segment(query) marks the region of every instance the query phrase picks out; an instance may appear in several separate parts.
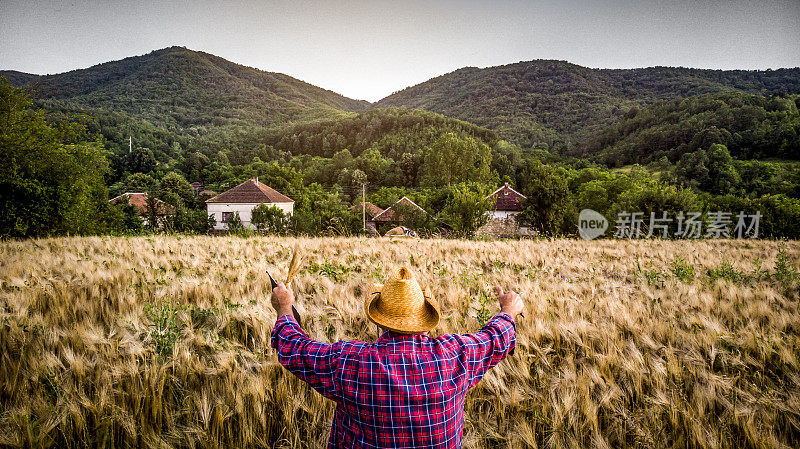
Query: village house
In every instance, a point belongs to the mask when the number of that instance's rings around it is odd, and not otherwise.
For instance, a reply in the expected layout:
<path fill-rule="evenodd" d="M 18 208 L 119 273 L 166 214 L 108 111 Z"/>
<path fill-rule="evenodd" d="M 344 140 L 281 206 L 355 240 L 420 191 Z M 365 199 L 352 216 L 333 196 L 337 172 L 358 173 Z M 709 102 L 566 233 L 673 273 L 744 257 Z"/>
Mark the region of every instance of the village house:
<path fill-rule="evenodd" d="M 404 196 L 388 208 L 375 215 L 367 224 L 368 228 L 377 229 L 380 225 L 385 228 L 394 225 L 409 225 L 413 227 L 413 223 L 409 223 L 411 217 L 403 217 L 402 212 L 398 213 L 398 210 L 402 210 L 421 213 L 425 216 L 430 216 L 427 212 L 408 198 Z"/>
<path fill-rule="evenodd" d="M 213 217 L 216 223 L 213 229 L 218 231 L 227 229 L 225 223 L 237 212 L 243 225 L 249 228 L 255 228 L 251 225 L 252 209 L 262 203 L 278 207 L 288 216 L 293 215 L 294 200 L 286 196 L 272 188 L 259 182 L 257 177 L 246 181 L 226 191 L 206 200 L 208 217 Z"/>
<path fill-rule="evenodd" d="M 487 213 L 489 221 L 477 231 L 477 235 L 485 235 L 499 237 L 513 237 L 530 235 L 530 229 L 525 226 L 521 226 L 518 220 L 518 215 L 523 211 L 524 207 L 525 196 L 512 188 L 508 182 L 486 197 L 495 199 Z"/>
<path fill-rule="evenodd" d="M 142 218 L 144 225 L 149 225 L 149 221 L 150 215 L 148 207 L 148 194 L 141 192 L 126 192 L 109 200 L 109 203 L 115 204 L 126 203 L 134 207 L 138 216 Z M 156 211 L 156 215 L 160 217 L 168 215 L 174 215 L 175 212 L 173 207 L 165 203 L 159 199 L 155 199 Z"/>
<path fill-rule="evenodd" d="M 351 207 L 351 212 L 364 213 L 365 228 L 371 235 L 375 235 L 377 232 L 374 217 L 384 212 L 384 210 L 370 202 L 359 202 L 358 204 Z"/>

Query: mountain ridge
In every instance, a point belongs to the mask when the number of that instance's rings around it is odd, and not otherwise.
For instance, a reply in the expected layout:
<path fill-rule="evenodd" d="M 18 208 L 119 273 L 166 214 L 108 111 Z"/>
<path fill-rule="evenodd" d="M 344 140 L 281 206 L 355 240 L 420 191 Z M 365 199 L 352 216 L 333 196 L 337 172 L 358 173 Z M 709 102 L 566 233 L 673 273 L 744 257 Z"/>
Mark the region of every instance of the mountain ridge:
<path fill-rule="evenodd" d="M 295 120 L 311 120 L 346 113 L 361 112 L 369 109 L 369 102 L 349 98 L 280 73 L 268 72 L 240 65 L 208 53 L 190 50 L 183 47 L 169 47 L 145 54 L 53 75 L 34 75 L 8 71 L 0 72 L 0 76 L 6 76 L 12 84 L 21 85 L 32 91 L 33 97 L 41 102 L 63 107 L 111 109 L 128 113 L 139 118 L 146 118 L 165 127 L 216 124 L 267 126 Z"/>
<path fill-rule="evenodd" d="M 60 111 L 121 113 L 137 120 L 144 120 L 170 132 L 191 128 L 199 129 L 225 127 L 273 127 L 327 120 L 381 108 L 400 107 L 430 111 L 490 129 L 500 137 L 527 148 L 543 148 L 555 153 L 571 154 L 628 114 L 658 102 L 697 96 L 740 92 L 759 95 L 800 94 L 800 68 L 784 68 L 772 70 L 725 70 L 659 66 L 630 69 L 601 69 L 585 67 L 563 60 L 531 60 L 483 68 L 470 66 L 461 68 L 396 92 L 374 103 L 352 99 L 281 73 L 271 72 L 235 63 L 210 53 L 175 46 L 54 75 L 37 75 L 14 71 L 0 71 L 12 84 L 29 88 L 40 106 Z"/>
<path fill-rule="evenodd" d="M 504 137 L 525 146 L 541 146 L 552 149 L 557 145 L 585 139 L 601 128 L 611 124 L 632 108 L 641 108 L 658 101 L 699 95 L 738 91 L 754 94 L 800 94 L 800 67 L 761 71 L 697 69 L 661 66 L 635 69 L 594 69 L 559 60 L 533 60 L 485 68 L 462 68 L 399 91 L 373 104 L 378 107 L 408 107 L 428 110 L 477 124 L 496 131 Z"/>

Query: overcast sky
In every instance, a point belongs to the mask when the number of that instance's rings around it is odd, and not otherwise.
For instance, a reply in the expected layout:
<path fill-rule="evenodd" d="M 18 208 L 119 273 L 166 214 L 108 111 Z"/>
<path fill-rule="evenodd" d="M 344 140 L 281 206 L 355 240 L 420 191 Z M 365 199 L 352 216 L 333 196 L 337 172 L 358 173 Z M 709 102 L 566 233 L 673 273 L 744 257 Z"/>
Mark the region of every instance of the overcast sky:
<path fill-rule="evenodd" d="M 761 69 L 800 66 L 800 0 L 726 1 L 499 1 L 297 1 L 102 1 L 93 2 L 63 1 L 0 0 L 0 68 L 42 74 L 59 73 L 175 45 L 208 52 L 232 61 L 268 71 L 281 72 L 350 97 L 375 101 L 393 92 L 465 66 L 485 67 L 535 59 L 560 59 L 588 67 L 615 68 L 647 67 L 657 65 L 728 69 Z"/>

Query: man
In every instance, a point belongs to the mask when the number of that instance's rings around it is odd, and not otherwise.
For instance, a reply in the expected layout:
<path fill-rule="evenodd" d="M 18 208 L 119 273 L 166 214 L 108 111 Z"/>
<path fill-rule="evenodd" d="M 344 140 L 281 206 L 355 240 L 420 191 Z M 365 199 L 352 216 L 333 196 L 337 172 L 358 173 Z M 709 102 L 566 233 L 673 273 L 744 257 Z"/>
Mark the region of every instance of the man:
<path fill-rule="evenodd" d="M 409 269 L 401 267 L 381 286 L 376 286 L 365 302 L 366 316 L 384 330 L 375 343 L 355 341 L 326 344 L 312 340 L 303 331 L 292 315 L 293 293 L 282 283 L 273 290 L 272 304 L 279 315 L 272 334 L 272 347 L 276 349 L 281 364 L 320 393 L 337 403 L 328 448 L 460 448 L 462 444 L 464 403 L 466 392 L 478 383 L 486 372 L 513 351 L 516 344 L 514 318 L 523 311 L 524 305 L 519 295 L 496 287 L 501 310 L 479 332 L 469 335 L 443 335 L 433 339 L 426 334 L 439 323 L 439 310 L 428 289 L 424 293 Z"/>

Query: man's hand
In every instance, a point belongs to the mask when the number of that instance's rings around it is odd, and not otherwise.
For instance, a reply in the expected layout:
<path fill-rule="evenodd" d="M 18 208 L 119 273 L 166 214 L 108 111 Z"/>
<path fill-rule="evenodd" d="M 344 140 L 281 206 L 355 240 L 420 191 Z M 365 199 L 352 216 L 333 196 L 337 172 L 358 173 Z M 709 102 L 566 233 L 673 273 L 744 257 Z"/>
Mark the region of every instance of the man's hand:
<path fill-rule="evenodd" d="M 292 306 L 294 303 L 294 295 L 291 289 L 287 288 L 283 282 L 278 282 L 278 286 L 273 289 L 271 299 L 272 306 L 276 310 L 278 319 L 279 318 L 284 315 L 292 315 Z"/>
<path fill-rule="evenodd" d="M 496 286 L 495 290 L 502 312 L 509 314 L 515 320 L 517 314 L 522 314 L 525 305 L 520 296 L 516 293 L 512 291 L 504 292 L 502 286 Z"/>

